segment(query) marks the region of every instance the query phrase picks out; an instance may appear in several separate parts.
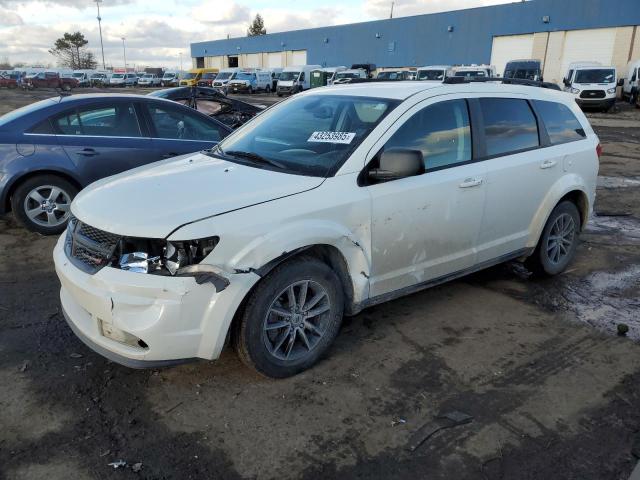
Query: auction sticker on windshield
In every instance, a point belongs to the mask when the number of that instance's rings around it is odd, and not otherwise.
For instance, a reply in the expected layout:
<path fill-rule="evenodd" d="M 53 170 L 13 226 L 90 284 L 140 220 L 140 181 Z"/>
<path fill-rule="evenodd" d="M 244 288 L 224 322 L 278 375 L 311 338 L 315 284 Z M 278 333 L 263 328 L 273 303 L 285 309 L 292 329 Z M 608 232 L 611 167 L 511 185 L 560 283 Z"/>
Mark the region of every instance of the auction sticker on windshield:
<path fill-rule="evenodd" d="M 313 132 L 307 141 L 310 142 L 332 143 L 345 144 L 350 144 L 354 138 L 356 134 L 351 132 L 341 132 L 321 131 Z"/>

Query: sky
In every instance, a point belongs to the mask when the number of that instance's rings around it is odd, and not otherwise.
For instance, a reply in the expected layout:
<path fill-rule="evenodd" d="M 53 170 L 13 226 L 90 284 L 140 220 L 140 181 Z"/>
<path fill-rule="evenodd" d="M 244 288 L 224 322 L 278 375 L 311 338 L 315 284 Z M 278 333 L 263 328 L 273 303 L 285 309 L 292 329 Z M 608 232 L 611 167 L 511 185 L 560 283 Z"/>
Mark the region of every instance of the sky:
<path fill-rule="evenodd" d="M 123 63 L 123 43 L 121 38 L 125 37 L 127 67 L 160 66 L 179 69 L 181 57 L 183 69 L 189 68 L 191 64 L 189 46 L 191 42 L 245 36 L 247 28 L 258 12 L 263 16 L 268 33 L 389 18 L 391 0 L 255 0 L 249 1 L 215 0 L 102 0 L 100 4 L 105 59 L 107 66 L 121 67 Z M 0 0 L 0 60 L 55 66 L 56 59 L 48 53 L 55 40 L 66 32 L 81 31 L 89 42 L 88 46 L 101 64 L 101 59 L 96 2 L 91 0 Z M 395 0 L 394 17 L 404 16 L 507 3 L 514 0 Z"/>

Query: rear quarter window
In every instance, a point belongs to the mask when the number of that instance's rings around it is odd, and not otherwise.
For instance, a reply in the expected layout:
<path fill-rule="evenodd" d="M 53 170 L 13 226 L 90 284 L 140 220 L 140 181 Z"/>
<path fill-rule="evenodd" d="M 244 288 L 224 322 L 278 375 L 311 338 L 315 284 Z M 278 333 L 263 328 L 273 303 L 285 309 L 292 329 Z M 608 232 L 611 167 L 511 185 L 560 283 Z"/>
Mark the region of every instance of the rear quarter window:
<path fill-rule="evenodd" d="M 537 110 L 545 125 L 551 144 L 556 145 L 584 139 L 586 134 L 582 126 L 578 120 L 568 107 L 560 103 L 535 100 L 534 103 Z"/>

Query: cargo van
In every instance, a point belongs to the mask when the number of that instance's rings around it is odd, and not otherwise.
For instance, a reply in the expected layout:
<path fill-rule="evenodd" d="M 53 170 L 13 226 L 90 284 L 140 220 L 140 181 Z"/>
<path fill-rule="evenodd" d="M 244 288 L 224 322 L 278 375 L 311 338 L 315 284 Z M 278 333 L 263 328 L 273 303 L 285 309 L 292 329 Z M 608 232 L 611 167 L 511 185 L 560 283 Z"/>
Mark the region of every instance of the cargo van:
<path fill-rule="evenodd" d="M 417 76 L 416 80 L 421 81 L 433 83 L 442 83 L 445 79 L 454 75 L 454 72 L 452 66 L 446 65 L 436 65 L 432 66 L 427 66 L 421 67 L 417 69 Z"/>
<path fill-rule="evenodd" d="M 519 79 L 537 81 L 543 81 L 542 70 L 542 63 L 540 60 L 527 59 L 523 60 L 514 60 L 507 62 L 503 75 L 503 78 L 508 79 Z"/>
<path fill-rule="evenodd" d="M 565 91 L 574 95 L 575 99 L 579 106 L 584 107 L 600 108 L 606 111 L 612 108 L 615 104 L 617 93 L 617 87 L 622 85 L 622 80 L 618 81 L 616 67 L 610 66 L 580 66 L 573 69 L 570 77 L 564 79 Z"/>
<path fill-rule="evenodd" d="M 271 92 L 272 81 L 271 72 L 263 70 L 247 70 L 243 69 L 236 73 L 235 78 L 228 81 L 227 88 L 228 93 L 248 93 L 250 94 L 259 91 Z"/>
<path fill-rule="evenodd" d="M 312 75 L 311 84 L 311 88 L 313 88 L 330 85 L 332 84 L 336 74 L 338 72 L 346 70 L 346 66 L 341 66 L 337 67 L 328 67 L 314 70 L 311 75 Z"/>
<path fill-rule="evenodd" d="M 631 104 L 635 104 L 638 97 L 638 93 L 640 90 L 640 60 L 629 62 L 627 69 L 627 74 L 624 80 L 622 91 L 622 95 L 623 99 L 628 99 Z"/>
<path fill-rule="evenodd" d="M 365 79 L 369 78 L 367 72 L 363 69 L 348 69 L 336 73 L 335 77 L 333 81 L 333 85 L 341 84 L 346 83 L 350 83 L 354 79 Z"/>
<path fill-rule="evenodd" d="M 234 79 L 236 75 L 241 69 L 238 67 L 234 67 L 232 68 L 225 68 L 220 70 L 215 79 L 213 83 L 213 87 L 220 88 L 225 90 L 229 81 Z"/>
<path fill-rule="evenodd" d="M 180 80 L 179 85 L 182 86 L 196 86 L 198 81 L 199 81 L 204 73 L 218 73 L 220 69 L 214 68 L 196 68 L 188 71 L 188 73 Z"/>
<path fill-rule="evenodd" d="M 294 94 L 304 90 L 308 90 L 310 87 L 311 71 L 322 68 L 321 65 L 302 65 L 298 66 L 285 67 L 280 75 L 277 86 L 277 92 L 278 96 L 282 96 L 286 94 Z"/>
<path fill-rule="evenodd" d="M 174 71 L 165 71 L 165 72 L 161 79 L 161 87 L 173 87 L 179 85 L 179 76 L 178 72 Z"/>

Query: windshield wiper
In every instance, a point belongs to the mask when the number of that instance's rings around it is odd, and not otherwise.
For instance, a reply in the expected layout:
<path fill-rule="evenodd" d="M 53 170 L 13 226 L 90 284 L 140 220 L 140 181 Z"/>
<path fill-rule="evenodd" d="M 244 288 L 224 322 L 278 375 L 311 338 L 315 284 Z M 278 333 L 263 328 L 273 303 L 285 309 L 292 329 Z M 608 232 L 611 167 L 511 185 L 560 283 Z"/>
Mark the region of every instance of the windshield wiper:
<path fill-rule="evenodd" d="M 258 154 L 252 152 L 248 152 L 235 150 L 225 151 L 223 153 L 222 149 L 218 148 L 218 151 L 222 154 L 246 159 L 251 160 L 262 163 L 266 163 L 281 169 L 286 169 L 286 166 L 278 162 L 264 157 Z"/>

